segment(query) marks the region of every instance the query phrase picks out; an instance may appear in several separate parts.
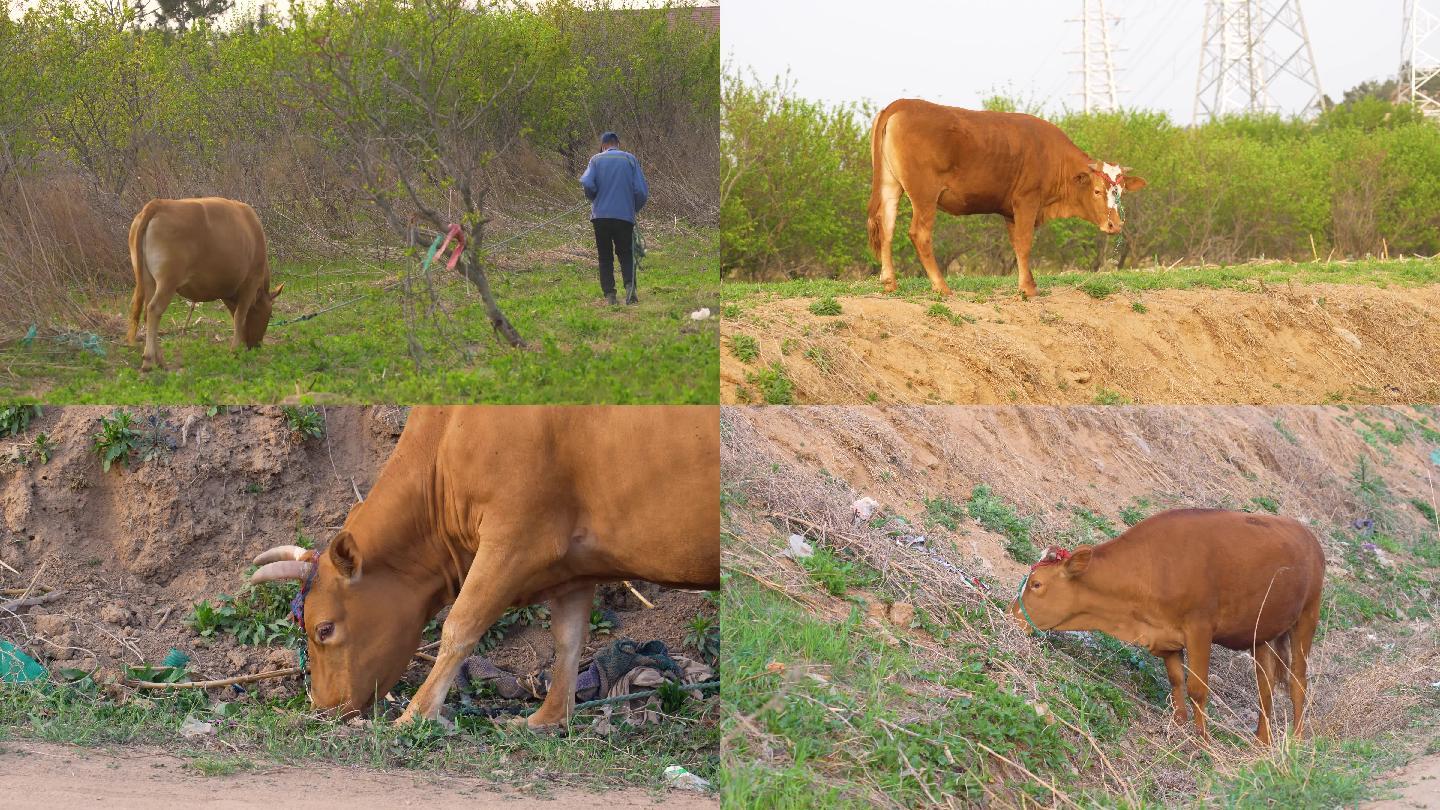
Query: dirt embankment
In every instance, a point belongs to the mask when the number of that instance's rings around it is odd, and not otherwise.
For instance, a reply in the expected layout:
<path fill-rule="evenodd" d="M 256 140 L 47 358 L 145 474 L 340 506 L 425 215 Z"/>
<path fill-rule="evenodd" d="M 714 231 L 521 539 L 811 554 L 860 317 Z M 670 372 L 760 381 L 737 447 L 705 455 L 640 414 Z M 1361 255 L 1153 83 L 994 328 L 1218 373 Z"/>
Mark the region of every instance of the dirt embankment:
<path fill-rule="evenodd" d="M 736 540 L 724 548 L 726 566 L 755 574 L 757 581 L 799 586 L 806 601 L 829 599 L 807 584 L 805 571 L 780 555 L 789 531 L 803 531 L 815 543 L 840 549 L 880 570 L 886 586 L 935 616 L 966 603 L 987 615 L 991 635 L 964 638 L 1013 663 L 1037 654 L 1034 642 L 1022 639 L 1000 607 L 1028 569 L 1006 549 L 1011 539 L 963 513 L 977 485 L 984 485 L 1026 521 L 1034 548 L 1104 541 L 1082 513 L 1088 512 L 1123 530 L 1126 506 L 1148 514 L 1182 505 L 1274 510 L 1312 526 L 1327 550 L 1327 588 L 1420 608 L 1434 600 L 1433 578 L 1406 587 L 1405 593 L 1376 594 L 1373 577 L 1356 569 L 1356 560 L 1373 553 L 1368 566 L 1418 565 L 1430 571 L 1416 550 L 1437 543 L 1437 529 L 1415 503 L 1438 505 L 1440 472 L 1431 454 L 1440 451 L 1440 422 L 1434 409 L 1315 407 L 865 407 L 724 408 L 723 481 L 739 506 L 730 510 Z M 1403 732 L 1412 722 L 1408 714 L 1440 678 L 1440 647 L 1424 619 L 1391 622 L 1382 618 L 1350 628 L 1332 623 L 1312 655 L 1311 730 L 1341 738 Z M 1212 660 L 1212 717 L 1244 738 L 1256 722 L 1255 676 L 1248 656 L 1216 648 Z M 929 537 L 914 549 L 851 519 L 851 502 L 866 495 Z M 1355 521 L 1369 520 L 1399 541 L 1394 552 L 1366 551 Z M 1136 733 L 1164 738 L 1168 717 L 1137 700 Z M 927 512 L 940 499 L 961 509 L 954 531 L 943 529 Z M 977 576 L 991 584 L 982 605 L 961 574 Z M 1182 766 L 1165 777 L 1193 788 L 1196 776 Z M 849 615 L 849 605 L 836 599 L 836 622 Z M 883 621 L 877 632 L 898 632 Z"/>
<path fill-rule="evenodd" d="M 110 407 L 46 408 L 23 434 L 0 442 L 0 589 L 50 588 L 59 591 L 59 599 L 0 618 L 0 634 L 52 668 L 100 670 L 101 680 L 113 680 L 124 666 L 160 662 L 172 646 L 191 656 L 190 672 L 198 678 L 220 678 L 295 664 L 295 652 L 285 647 L 246 647 L 224 632 L 205 639 L 186 623 L 196 601 L 241 592 L 250 558 L 265 548 L 295 541 L 298 532 L 317 541 L 328 539 L 343 523 L 358 494 L 368 494 L 403 429 L 407 410 L 395 407 L 335 407 L 324 409 L 327 438 L 303 440 L 288 427 L 280 407 L 234 408 L 211 414 L 203 407 L 129 408 L 138 429 L 150 431 L 149 417 L 159 420 L 161 436 L 175 447 L 155 460 L 104 471 L 90 441 Z M 698 612 L 714 611 L 702 596 L 638 583 L 658 607 L 646 611 L 620 586 L 606 586 L 601 595 L 619 621 L 614 633 L 644 640 L 663 638 L 672 649 L 683 650 L 686 623 Z M 489 655 L 500 665 L 528 672 L 548 667 L 554 654 L 548 629 L 520 625 Z M 15 461 L 42 431 L 54 446 L 49 463 Z M 297 688 L 298 680 L 258 683 L 260 694 Z M 612 635 L 592 636 L 591 649 L 610 643 Z M 416 664 L 409 677 L 422 679 L 426 670 Z"/>
<path fill-rule="evenodd" d="M 740 317 L 724 320 L 721 378 L 722 402 L 765 401 L 752 376 L 778 362 L 786 369 L 796 403 L 1088 404 L 1105 400 L 1142 403 L 1263 404 L 1345 402 L 1393 404 L 1440 401 L 1440 287 L 1397 288 L 1318 284 L 1263 287 L 1255 292 L 1200 289 L 1115 293 L 1100 301 L 1071 288 L 1030 301 L 1007 298 L 977 303 L 958 297 L 944 302 L 951 315 L 933 309 L 933 303 L 878 296 L 840 298 L 841 315 L 817 316 L 808 311 L 812 298 L 739 301 Z M 759 344 L 759 357 L 747 365 L 735 356 L 729 337 L 747 335 Z"/>

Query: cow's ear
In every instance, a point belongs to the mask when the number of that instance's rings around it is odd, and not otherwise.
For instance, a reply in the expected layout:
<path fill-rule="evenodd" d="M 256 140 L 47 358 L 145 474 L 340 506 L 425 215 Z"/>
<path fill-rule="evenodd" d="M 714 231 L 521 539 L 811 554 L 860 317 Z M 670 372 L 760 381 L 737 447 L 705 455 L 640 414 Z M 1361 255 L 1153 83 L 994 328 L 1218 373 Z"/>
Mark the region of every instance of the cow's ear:
<path fill-rule="evenodd" d="M 1063 570 L 1068 577 L 1079 576 L 1087 569 L 1091 561 L 1093 553 L 1093 547 L 1083 546 L 1076 549 L 1065 562 Z"/>
<path fill-rule="evenodd" d="M 343 531 L 330 542 L 328 553 L 334 566 L 340 574 L 351 582 L 357 581 L 361 575 L 362 562 L 359 550 L 352 535 L 347 531 Z"/>
<path fill-rule="evenodd" d="M 1147 183 L 1143 178 L 1135 176 L 1123 175 L 1123 182 L 1124 190 L 1128 192 L 1133 191 L 1137 191 L 1146 187 Z"/>
<path fill-rule="evenodd" d="M 1081 172 L 1074 176 L 1074 182 L 1080 185 L 1088 186 L 1092 183 L 1091 174 L 1090 172 Z"/>
<path fill-rule="evenodd" d="M 273 290 L 269 292 L 269 296 L 272 301 L 277 298 L 279 294 L 283 291 L 284 285 L 286 284 L 282 283 Z"/>

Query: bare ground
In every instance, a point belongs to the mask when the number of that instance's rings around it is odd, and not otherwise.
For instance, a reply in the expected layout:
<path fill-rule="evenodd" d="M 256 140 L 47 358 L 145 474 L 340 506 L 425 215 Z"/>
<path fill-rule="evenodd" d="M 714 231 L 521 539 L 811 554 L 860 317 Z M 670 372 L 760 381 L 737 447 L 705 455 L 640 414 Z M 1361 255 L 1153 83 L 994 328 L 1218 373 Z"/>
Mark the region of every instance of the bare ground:
<path fill-rule="evenodd" d="M 5 773 L 5 790 L 0 792 L 0 808 L 71 807 L 95 806 L 157 810 L 192 808 L 244 808 L 264 806 L 295 808 L 331 808 L 342 794 L 346 807 L 358 810 L 384 810 L 395 807 L 472 807 L 493 808 L 597 806 L 620 808 L 663 807 L 684 810 L 719 807 L 718 799 L 670 790 L 662 795 L 629 788 L 599 792 L 531 785 L 525 791 L 479 779 L 427 772 L 383 772 L 329 765 L 269 766 L 225 776 L 199 776 L 184 759 L 152 747 L 99 750 L 27 741 L 0 743 L 0 772 Z"/>
<path fill-rule="evenodd" d="M 1440 286 L 1398 288 L 1325 284 L 1261 286 L 1255 291 L 1200 289 L 1114 293 L 1099 301 L 1076 289 L 1059 290 L 1033 301 L 1006 298 L 979 302 L 958 297 L 944 301 L 954 319 L 927 314 L 935 303 L 882 296 L 843 297 L 839 316 L 817 316 L 808 311 L 812 298 L 752 299 L 739 302 L 741 314 L 722 323 L 722 403 L 764 402 L 763 394 L 748 377 L 778 361 L 793 384 L 793 403 L 1090 404 L 1100 399 L 1161 404 L 1411 403 L 1440 400 Z M 735 357 L 729 338 L 747 334 L 759 343 L 760 357 L 747 365 Z"/>

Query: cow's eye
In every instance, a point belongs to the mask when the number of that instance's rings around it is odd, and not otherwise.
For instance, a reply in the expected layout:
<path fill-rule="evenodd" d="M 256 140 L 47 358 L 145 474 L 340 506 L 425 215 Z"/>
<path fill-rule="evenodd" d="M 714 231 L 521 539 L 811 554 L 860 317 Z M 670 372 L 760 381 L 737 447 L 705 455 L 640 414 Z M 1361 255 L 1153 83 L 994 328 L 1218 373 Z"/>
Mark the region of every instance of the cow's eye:
<path fill-rule="evenodd" d="M 331 622 L 323 622 L 316 628 L 316 636 L 318 641 L 323 642 L 327 640 L 333 635 L 335 625 Z"/>
<path fill-rule="evenodd" d="M 1042 586 L 1041 582 L 1032 580 L 1030 583 L 1030 588 L 1035 590 L 1039 590 Z"/>

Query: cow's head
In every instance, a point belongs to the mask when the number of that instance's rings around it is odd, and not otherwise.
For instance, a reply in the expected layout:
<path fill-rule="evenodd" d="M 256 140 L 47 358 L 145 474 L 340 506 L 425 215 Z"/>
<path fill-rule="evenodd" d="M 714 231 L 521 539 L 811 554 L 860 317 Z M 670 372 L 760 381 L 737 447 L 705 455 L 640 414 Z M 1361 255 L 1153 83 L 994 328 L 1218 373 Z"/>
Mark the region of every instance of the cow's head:
<path fill-rule="evenodd" d="M 255 348 L 259 346 L 263 339 L 271 319 L 273 302 L 283 290 L 283 282 L 273 290 L 261 289 L 246 316 L 243 328 L 243 339 L 248 348 Z"/>
<path fill-rule="evenodd" d="M 259 567 L 250 581 L 300 580 L 302 589 L 297 613 L 306 634 L 311 683 L 311 701 L 316 708 L 346 715 L 364 711 L 378 697 L 384 696 L 401 678 L 420 641 L 422 629 L 427 620 L 428 605 L 408 579 L 374 561 L 366 563 L 351 533 L 342 530 L 317 557 L 315 552 L 295 546 L 276 547 L 254 558 Z"/>
<path fill-rule="evenodd" d="M 1055 547 L 1048 548 L 1040 560 L 1032 568 L 1010 608 L 1013 618 L 1027 630 L 1070 629 L 1063 625 L 1082 612 L 1082 603 L 1087 590 L 1084 575 L 1093 560 L 1093 547 L 1083 546 L 1070 553 Z"/>
<path fill-rule="evenodd" d="M 1123 192 L 1141 190 L 1147 184 L 1144 179 L 1129 174 L 1129 168 L 1092 160 L 1085 169 L 1074 176 L 1073 180 L 1080 198 L 1081 215 L 1109 234 L 1119 234 L 1124 224 L 1119 208 Z"/>

